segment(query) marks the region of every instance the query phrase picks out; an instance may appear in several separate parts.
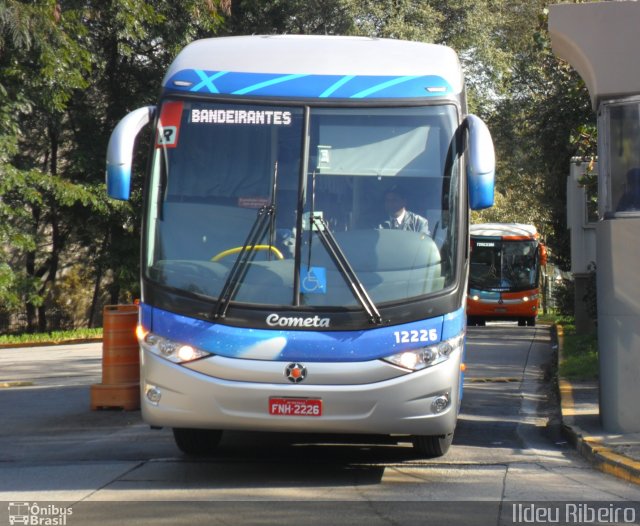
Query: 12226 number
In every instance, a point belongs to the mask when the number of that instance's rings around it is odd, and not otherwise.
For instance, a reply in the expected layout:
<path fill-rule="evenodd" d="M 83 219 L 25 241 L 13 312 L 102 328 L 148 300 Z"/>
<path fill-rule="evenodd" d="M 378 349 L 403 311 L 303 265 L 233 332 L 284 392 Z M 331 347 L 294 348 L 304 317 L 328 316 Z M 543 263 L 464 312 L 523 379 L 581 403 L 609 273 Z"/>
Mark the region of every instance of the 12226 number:
<path fill-rule="evenodd" d="M 393 333 L 395 338 L 395 343 L 410 343 L 433 342 L 438 342 L 438 336 L 437 329 L 421 329 L 419 330 L 412 330 L 396 331 Z"/>

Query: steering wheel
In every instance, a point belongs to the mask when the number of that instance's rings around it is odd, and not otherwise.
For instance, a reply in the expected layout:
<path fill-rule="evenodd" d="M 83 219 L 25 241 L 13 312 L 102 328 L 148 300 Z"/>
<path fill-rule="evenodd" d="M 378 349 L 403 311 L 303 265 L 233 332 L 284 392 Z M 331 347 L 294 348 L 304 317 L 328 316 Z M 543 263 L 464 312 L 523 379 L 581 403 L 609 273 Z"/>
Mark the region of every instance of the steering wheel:
<path fill-rule="evenodd" d="M 260 251 L 267 250 L 273 252 L 278 260 L 284 259 L 282 252 L 272 245 L 255 245 L 252 247 L 247 247 L 247 250 L 256 250 Z M 228 249 L 221 252 L 212 257 L 210 261 L 216 262 L 225 257 L 231 255 L 236 254 L 242 251 L 244 247 L 233 247 L 235 248 Z"/>

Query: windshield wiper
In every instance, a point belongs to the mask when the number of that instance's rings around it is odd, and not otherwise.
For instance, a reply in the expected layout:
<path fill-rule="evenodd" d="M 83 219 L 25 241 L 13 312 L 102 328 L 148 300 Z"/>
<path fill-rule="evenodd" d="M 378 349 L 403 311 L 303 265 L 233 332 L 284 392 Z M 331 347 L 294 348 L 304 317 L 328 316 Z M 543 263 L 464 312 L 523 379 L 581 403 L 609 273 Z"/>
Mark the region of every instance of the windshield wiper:
<path fill-rule="evenodd" d="M 360 303 L 367 314 L 371 323 L 378 325 L 382 325 L 382 318 L 376 306 L 368 294 L 364 286 L 360 281 L 334 236 L 324 218 L 319 216 L 311 216 L 311 223 L 315 228 L 318 236 L 351 290 L 354 296 Z"/>
<path fill-rule="evenodd" d="M 272 222 L 275 212 L 275 205 L 263 205 L 258 211 L 256 218 L 242 248 L 237 257 L 225 282 L 219 297 L 215 310 L 213 314 L 214 318 L 224 318 L 231 302 L 244 278 L 248 269 L 248 264 L 255 255 L 255 247 L 264 236 L 268 227 Z"/>
<path fill-rule="evenodd" d="M 273 249 L 275 242 L 274 234 L 275 230 L 275 214 L 276 208 L 275 204 L 278 178 L 278 163 L 276 160 L 274 167 L 270 205 L 264 205 L 258 210 L 256 218 L 223 286 L 215 310 L 213 314 L 214 318 L 224 318 L 230 304 L 247 273 L 249 263 L 255 256 L 255 247 L 265 235 L 267 228 L 269 228 L 269 247 Z"/>

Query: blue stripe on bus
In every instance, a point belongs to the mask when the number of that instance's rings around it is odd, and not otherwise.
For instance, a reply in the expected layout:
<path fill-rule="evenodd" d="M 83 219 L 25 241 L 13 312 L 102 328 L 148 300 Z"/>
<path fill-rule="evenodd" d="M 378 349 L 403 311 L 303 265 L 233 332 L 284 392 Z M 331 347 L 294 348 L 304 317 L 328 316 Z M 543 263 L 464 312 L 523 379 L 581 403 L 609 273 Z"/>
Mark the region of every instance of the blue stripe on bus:
<path fill-rule="evenodd" d="M 335 362 L 353 362 L 379 359 L 401 351 L 420 348 L 441 341 L 443 331 L 455 337 L 464 327 L 464 313 L 462 309 L 446 317 L 440 316 L 425 320 L 395 326 L 355 331 L 260 329 L 241 328 L 197 320 L 142 304 L 141 320 L 149 324 L 145 327 L 158 335 L 195 346 L 214 354 L 226 357 L 278 361 Z M 412 342 L 413 334 L 426 335 L 435 341 L 425 341 Z"/>
<path fill-rule="evenodd" d="M 221 71 L 206 71 L 198 69 L 188 69 L 177 72 L 168 79 L 164 87 L 168 89 L 198 93 L 238 95 L 249 95 L 285 97 L 361 99 L 380 98 L 419 98 L 452 94 L 454 89 L 441 77 L 432 75 L 418 76 L 364 76 L 248 73 Z"/>
<path fill-rule="evenodd" d="M 465 330 L 466 324 L 466 316 L 464 308 L 461 308 L 456 311 L 445 315 L 443 319 L 442 340 L 450 339 L 458 335 Z"/>
<path fill-rule="evenodd" d="M 374 85 L 357 93 L 351 96 L 354 98 L 366 98 L 374 94 L 374 93 L 378 93 L 388 88 L 394 87 L 400 84 L 409 82 L 421 78 L 414 76 L 408 76 L 406 77 L 399 77 L 390 79 Z"/>
<path fill-rule="evenodd" d="M 212 75 L 210 75 L 201 70 L 193 70 L 199 78 L 200 78 L 201 82 L 192 87 L 190 91 L 198 92 L 206 87 L 211 93 L 219 93 L 213 81 L 229 72 L 218 72 Z"/>
<path fill-rule="evenodd" d="M 356 77 L 352 75 L 348 75 L 341 78 L 324 91 L 325 92 L 320 93 L 319 98 L 325 98 L 331 95 L 345 84 Z"/>
<path fill-rule="evenodd" d="M 234 95 L 242 95 L 250 93 L 261 90 L 266 88 L 270 88 L 278 84 L 308 76 L 306 75 L 286 75 L 283 76 L 267 80 L 254 84 L 233 92 Z"/>

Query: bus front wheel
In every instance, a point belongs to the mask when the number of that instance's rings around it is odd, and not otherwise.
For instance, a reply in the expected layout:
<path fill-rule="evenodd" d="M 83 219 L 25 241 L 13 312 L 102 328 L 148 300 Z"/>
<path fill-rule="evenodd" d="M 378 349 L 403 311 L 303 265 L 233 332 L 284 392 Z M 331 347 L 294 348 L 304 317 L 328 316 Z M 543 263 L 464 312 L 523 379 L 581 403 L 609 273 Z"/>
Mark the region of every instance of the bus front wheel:
<path fill-rule="evenodd" d="M 422 457 L 429 458 L 439 457 L 445 455 L 449 449 L 453 439 L 453 433 L 440 436 L 426 436 L 420 435 L 412 437 L 414 450 Z"/>
<path fill-rule="evenodd" d="M 187 455 L 196 456 L 205 456 L 213 453 L 217 447 L 222 437 L 222 431 L 218 430 L 179 428 L 173 428 L 174 439 L 179 449 Z"/>

